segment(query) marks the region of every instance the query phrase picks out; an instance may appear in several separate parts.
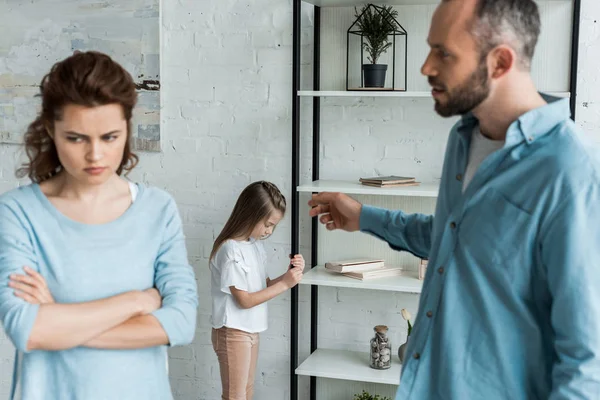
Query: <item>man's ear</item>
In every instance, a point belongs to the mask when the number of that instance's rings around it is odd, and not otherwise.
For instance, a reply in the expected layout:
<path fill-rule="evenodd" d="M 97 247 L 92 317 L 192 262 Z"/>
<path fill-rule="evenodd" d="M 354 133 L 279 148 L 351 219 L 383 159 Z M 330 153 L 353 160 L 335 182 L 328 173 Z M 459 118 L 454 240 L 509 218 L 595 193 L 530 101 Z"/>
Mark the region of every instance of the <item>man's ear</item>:
<path fill-rule="evenodd" d="M 500 45 L 493 49 L 488 56 L 488 67 L 492 78 L 496 79 L 500 78 L 510 71 L 515 66 L 516 60 L 516 54 L 514 50 L 510 47 L 506 45 Z"/>

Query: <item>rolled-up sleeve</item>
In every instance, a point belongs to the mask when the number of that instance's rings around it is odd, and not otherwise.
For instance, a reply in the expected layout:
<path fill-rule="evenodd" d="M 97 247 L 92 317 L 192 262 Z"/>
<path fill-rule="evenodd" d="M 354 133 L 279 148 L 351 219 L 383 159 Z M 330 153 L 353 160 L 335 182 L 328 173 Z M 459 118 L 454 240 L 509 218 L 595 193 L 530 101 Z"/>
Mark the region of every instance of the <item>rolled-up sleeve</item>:
<path fill-rule="evenodd" d="M 22 224 L 17 213 L 6 204 L 0 202 L 0 319 L 7 335 L 18 350 L 22 352 L 28 352 L 27 345 L 39 308 L 37 304 L 30 304 L 15 296 L 14 290 L 8 286 L 11 274 L 24 274 L 23 267 L 27 266 L 33 269 L 38 270 L 35 254 L 28 231 Z"/>
<path fill-rule="evenodd" d="M 197 286 L 194 272 L 187 259 L 187 253 L 181 220 L 175 202 L 171 199 L 166 209 L 167 217 L 167 222 L 164 233 L 164 238 L 155 265 L 155 284 L 163 299 L 161 308 L 152 313 L 158 320 L 167 334 L 170 346 L 184 345 L 192 342 L 196 327 L 197 309 L 198 305 Z"/>

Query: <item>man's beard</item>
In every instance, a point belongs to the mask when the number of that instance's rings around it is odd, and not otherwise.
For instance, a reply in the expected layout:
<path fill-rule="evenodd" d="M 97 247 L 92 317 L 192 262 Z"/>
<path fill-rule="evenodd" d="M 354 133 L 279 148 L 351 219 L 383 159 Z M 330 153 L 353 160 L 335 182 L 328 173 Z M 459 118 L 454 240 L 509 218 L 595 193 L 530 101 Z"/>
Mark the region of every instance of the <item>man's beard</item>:
<path fill-rule="evenodd" d="M 444 87 L 444 93 L 448 100 L 444 105 L 437 100 L 435 102 L 435 109 L 438 114 L 443 117 L 448 117 L 456 115 L 463 115 L 471 111 L 484 101 L 488 97 L 490 90 L 488 76 L 488 69 L 484 60 L 467 80 L 457 87 L 449 91 Z M 434 79 L 430 77 L 429 80 L 430 85 L 437 87 L 439 86 Z"/>

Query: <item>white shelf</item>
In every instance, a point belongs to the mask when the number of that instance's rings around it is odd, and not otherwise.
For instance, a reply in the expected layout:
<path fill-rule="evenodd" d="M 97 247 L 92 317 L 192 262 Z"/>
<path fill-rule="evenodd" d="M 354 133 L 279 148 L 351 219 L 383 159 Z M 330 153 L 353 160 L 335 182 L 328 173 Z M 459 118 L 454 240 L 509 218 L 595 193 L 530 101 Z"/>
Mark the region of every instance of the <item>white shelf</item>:
<path fill-rule="evenodd" d="M 424 91 L 352 91 L 298 91 L 298 96 L 315 97 L 393 97 L 416 98 L 423 98 L 432 97 L 430 92 Z"/>
<path fill-rule="evenodd" d="M 344 275 L 326 270 L 322 265 L 306 271 L 299 284 L 306 284 L 324 286 L 338 287 L 360 289 L 368 289 L 411 293 L 421 293 L 422 285 L 422 281 L 418 280 L 418 273 L 411 271 L 403 272 L 402 276 L 387 277 L 363 281 L 345 276 Z"/>
<path fill-rule="evenodd" d="M 302 375 L 345 380 L 395 385 L 399 385 L 400 379 L 401 365 L 393 348 L 392 350 L 392 361 L 391 368 L 384 370 L 378 370 L 374 369 L 369 366 L 369 353 L 363 353 L 337 350 L 321 349 L 317 349 L 295 371 L 297 375 Z"/>
<path fill-rule="evenodd" d="M 414 98 L 432 98 L 431 92 L 425 91 L 298 91 L 298 96 L 305 97 L 391 97 Z M 555 97 L 570 97 L 570 92 L 546 92 L 542 91 L 542 92 Z"/>
<path fill-rule="evenodd" d="M 318 6 L 323 7 L 342 7 L 361 6 L 365 4 L 365 0 L 303 0 L 304 2 Z M 368 3 L 378 4 L 393 5 L 416 5 L 437 4 L 441 2 L 441 0 L 386 0 L 388 1 L 380 0 L 368 1 Z"/>
<path fill-rule="evenodd" d="M 437 197 L 439 186 L 435 183 L 422 183 L 418 186 L 394 187 L 385 188 L 365 186 L 358 182 L 331 180 L 318 180 L 310 183 L 298 186 L 297 189 L 300 192 L 340 192 L 348 194 L 381 195 L 399 196 L 420 197 Z"/>
<path fill-rule="evenodd" d="M 365 4 L 365 0 L 302 0 L 305 2 L 316 6 L 325 7 L 344 7 L 361 6 Z M 368 3 L 378 4 L 393 5 L 425 5 L 438 4 L 442 1 L 440 0 L 373 0 Z M 548 2 L 569 2 L 573 0 L 545 0 Z"/>

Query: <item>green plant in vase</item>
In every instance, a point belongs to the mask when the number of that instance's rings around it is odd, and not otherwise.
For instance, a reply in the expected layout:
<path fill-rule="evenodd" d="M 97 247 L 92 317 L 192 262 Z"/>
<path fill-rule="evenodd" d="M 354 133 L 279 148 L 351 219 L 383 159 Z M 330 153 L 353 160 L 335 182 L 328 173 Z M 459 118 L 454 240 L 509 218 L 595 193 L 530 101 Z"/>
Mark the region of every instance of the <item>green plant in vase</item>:
<path fill-rule="evenodd" d="M 367 4 L 361 8 L 360 12 L 355 8 L 356 23 L 363 37 L 363 48 L 367 53 L 370 64 L 363 64 L 362 68 L 364 75 L 364 86 L 369 87 L 380 88 L 384 87 L 387 68 L 387 64 L 378 64 L 379 59 L 389 48 L 393 44 L 390 40 L 389 36 L 394 34 L 398 27 L 396 20 L 399 12 L 391 6 L 376 6 L 372 4 Z"/>
<path fill-rule="evenodd" d="M 401 312 L 403 319 L 407 321 L 408 327 L 407 334 L 407 338 L 406 342 L 401 345 L 398 350 L 398 356 L 402 364 L 405 358 L 407 344 L 411 334 L 412 330 L 412 326 L 411 321 L 412 317 L 409 311 L 405 309 L 402 309 Z"/>

